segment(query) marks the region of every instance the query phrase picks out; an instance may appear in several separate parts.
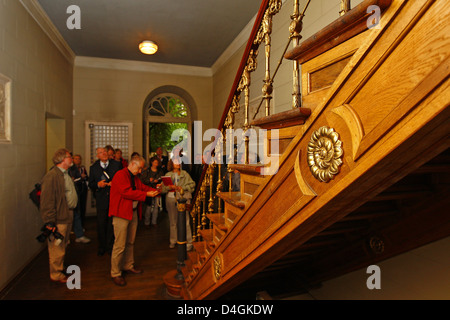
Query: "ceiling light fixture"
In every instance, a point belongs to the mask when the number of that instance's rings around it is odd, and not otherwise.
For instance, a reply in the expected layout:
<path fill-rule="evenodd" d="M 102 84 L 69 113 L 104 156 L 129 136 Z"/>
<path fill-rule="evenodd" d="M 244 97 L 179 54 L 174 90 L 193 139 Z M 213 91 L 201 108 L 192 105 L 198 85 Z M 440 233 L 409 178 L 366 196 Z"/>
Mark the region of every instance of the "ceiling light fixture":
<path fill-rule="evenodd" d="M 153 41 L 145 40 L 139 44 L 139 48 L 142 53 L 150 55 L 157 53 L 158 47 Z"/>

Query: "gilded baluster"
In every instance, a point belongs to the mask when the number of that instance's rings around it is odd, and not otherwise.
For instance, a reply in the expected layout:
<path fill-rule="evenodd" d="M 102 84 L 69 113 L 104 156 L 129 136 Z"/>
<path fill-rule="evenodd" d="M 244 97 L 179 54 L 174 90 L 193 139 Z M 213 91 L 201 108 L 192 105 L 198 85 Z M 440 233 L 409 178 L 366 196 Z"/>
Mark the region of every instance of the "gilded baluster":
<path fill-rule="evenodd" d="M 222 134 L 220 138 L 219 137 L 220 152 L 219 157 L 219 162 L 217 166 L 218 174 L 218 178 L 216 192 L 217 193 L 222 191 L 223 184 L 221 168 L 222 168 L 223 154 L 223 146 L 226 141 L 225 135 L 224 133 L 225 129 L 222 129 Z M 217 208 L 218 213 L 222 213 L 222 211 L 221 198 L 217 197 Z"/>
<path fill-rule="evenodd" d="M 229 166 L 229 164 L 233 162 L 234 159 L 232 158 L 234 153 L 234 147 L 233 149 L 234 140 L 231 131 L 233 128 L 233 123 L 229 123 L 227 124 L 225 132 L 226 132 L 226 136 L 231 135 L 226 138 L 225 142 L 228 143 L 227 150 L 227 160 L 226 158 L 227 168 L 225 173 L 226 175 L 230 172 L 231 168 Z M 239 100 L 235 95 L 233 98 L 233 104 L 237 104 L 237 108 L 239 108 Z M 231 192 L 231 190 L 229 187 L 229 192 Z M 231 185 L 231 180 L 230 182 L 230 187 Z M 229 112 L 229 114 L 231 113 L 233 112 Z"/>
<path fill-rule="evenodd" d="M 202 218 L 201 222 L 202 226 L 202 230 L 206 229 L 207 222 L 206 211 L 206 188 L 207 190 L 206 181 L 208 179 L 204 179 L 203 182 L 201 189 L 202 194 L 201 196 L 203 207 L 202 214 Z"/>
<path fill-rule="evenodd" d="M 193 204 L 192 209 L 190 215 L 191 213 L 192 221 L 192 238 L 193 242 L 196 242 L 197 240 L 197 231 L 196 233 L 197 227 L 197 215 L 196 208 L 195 204 Z"/>
<path fill-rule="evenodd" d="M 202 226 L 201 221 L 201 192 L 199 189 L 199 192 L 197 196 L 196 204 L 197 210 L 197 239 L 200 239 L 197 241 L 201 241 L 202 237 L 200 231 Z"/>
<path fill-rule="evenodd" d="M 273 99 L 271 95 L 273 90 L 272 81 L 270 75 L 270 61 L 271 43 L 272 21 L 272 15 L 270 14 L 270 10 L 267 10 L 263 19 L 262 24 L 264 34 L 265 44 L 265 60 L 266 64 L 264 84 L 262 89 L 263 97 L 265 101 L 265 114 L 266 116 L 270 115 L 270 100 Z"/>
<path fill-rule="evenodd" d="M 225 119 L 224 126 L 226 127 L 230 126 L 230 124 L 234 123 L 234 113 L 230 110 L 232 109 L 230 109 L 227 114 L 226 118 Z"/>
<path fill-rule="evenodd" d="M 232 102 L 232 112 L 234 113 L 238 113 L 240 109 L 240 104 L 241 92 L 238 87 L 238 90 L 234 96 Z M 234 156 L 233 158 L 234 150 L 234 139 L 232 135 L 230 138 L 229 136 L 229 147 L 230 155 L 228 156 L 232 157 L 228 160 L 228 163 L 233 163 L 234 161 Z M 232 130 L 234 126 L 234 122 L 227 128 Z"/>
<path fill-rule="evenodd" d="M 351 0 L 341 0 L 340 7 L 339 15 L 342 16 L 346 14 L 347 12 L 351 10 Z"/>
<path fill-rule="evenodd" d="M 224 127 L 228 128 L 232 128 L 234 124 L 235 116 L 235 114 L 239 112 L 240 108 L 240 102 L 239 104 L 240 96 L 240 92 L 237 92 L 233 97 L 233 99 L 231 105 L 224 123 Z"/>
<path fill-rule="evenodd" d="M 233 97 L 231 105 L 224 123 L 224 128 L 229 129 L 233 129 L 235 117 L 234 115 L 239 112 L 240 108 L 240 98 L 241 92 L 237 91 Z M 231 138 L 228 140 L 230 144 L 229 146 L 229 150 L 233 150 L 233 139 Z"/>
<path fill-rule="evenodd" d="M 250 127 L 249 122 L 249 96 L 250 94 L 249 89 L 251 82 L 251 78 L 250 73 L 256 69 L 257 65 L 257 60 L 256 60 L 258 53 L 258 49 L 252 49 L 250 52 L 249 57 L 238 87 L 238 90 L 244 92 L 244 132 L 245 154 L 245 164 L 249 164 L 249 138 L 247 132 Z"/>
<path fill-rule="evenodd" d="M 291 23 L 289 29 L 290 33 L 290 37 L 292 40 L 294 49 L 297 45 L 298 47 L 299 42 L 302 37 L 300 34 L 303 26 L 302 19 L 304 15 L 303 13 L 299 14 L 299 0 L 294 0 L 294 11 L 291 17 Z M 301 99 L 300 84 L 300 76 L 299 65 L 298 61 L 294 60 L 293 63 L 293 88 L 292 97 L 293 95 L 292 104 L 293 109 L 301 107 L 301 103 L 302 103 Z M 307 6 L 309 4 L 309 0 L 308 2 Z"/>
<path fill-rule="evenodd" d="M 240 109 L 240 101 L 241 93 L 239 90 L 233 97 L 231 108 L 232 113 L 238 113 Z M 231 128 L 234 124 L 234 122 L 230 124 L 231 126 Z"/>
<path fill-rule="evenodd" d="M 232 135 L 230 134 L 227 139 L 228 146 L 228 150 L 227 165 L 225 175 L 228 175 L 229 179 L 228 178 L 229 183 L 228 188 L 229 193 L 231 193 L 231 189 L 232 183 L 231 179 L 232 175 L 231 174 L 232 170 L 230 166 L 230 164 L 234 162 L 234 139 Z"/>
<path fill-rule="evenodd" d="M 210 184 L 209 193 L 208 211 L 210 214 L 214 213 L 214 180 L 213 182 L 214 177 L 215 165 L 216 164 L 212 163 L 209 166 L 208 171 L 209 169 L 209 186 Z"/>
<path fill-rule="evenodd" d="M 229 177 L 229 192 L 231 196 L 232 188 L 232 178 L 233 174 L 232 176 L 233 169 L 228 165 L 227 169 L 227 173 Z"/>
<path fill-rule="evenodd" d="M 273 21 L 273 16 L 278 13 L 281 8 L 282 4 L 282 0 L 272 0 L 269 4 L 268 8 L 265 13 L 261 26 L 264 35 L 265 47 L 265 52 L 266 66 L 264 84 L 263 89 L 262 87 L 263 97 L 266 105 L 265 110 L 265 115 L 268 116 L 270 115 L 270 101 L 272 98 L 271 94 L 273 90 L 273 81 L 270 74 L 270 64 L 271 42 L 271 37 Z"/>

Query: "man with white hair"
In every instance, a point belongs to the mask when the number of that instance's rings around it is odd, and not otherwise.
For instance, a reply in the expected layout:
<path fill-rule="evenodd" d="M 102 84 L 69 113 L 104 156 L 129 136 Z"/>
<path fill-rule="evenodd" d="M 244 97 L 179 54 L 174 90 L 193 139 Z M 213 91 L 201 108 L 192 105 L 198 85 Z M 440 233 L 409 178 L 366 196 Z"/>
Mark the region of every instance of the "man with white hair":
<path fill-rule="evenodd" d="M 96 152 L 98 160 L 91 165 L 89 175 L 89 187 L 93 192 L 94 197 L 96 201 L 97 221 L 98 247 L 98 255 L 102 257 L 106 252 L 110 253 L 112 249 L 114 238 L 112 223 L 111 219 L 108 215 L 110 195 L 111 182 L 116 172 L 122 168 L 119 162 L 109 159 L 106 148 L 101 147 L 96 149 Z"/>
<path fill-rule="evenodd" d="M 115 174 L 111 184 L 111 189 L 109 211 L 109 215 L 113 220 L 113 224 L 115 240 L 111 256 L 111 276 L 114 283 L 119 286 L 123 286 L 127 284 L 121 272 L 136 274 L 142 273 L 142 271 L 136 268 L 134 260 L 134 244 L 138 220 L 142 218 L 142 213 L 141 204 L 145 201 L 147 197 L 155 197 L 160 191 L 143 184 L 137 175 L 141 173 L 145 165 L 145 160 L 140 156 L 134 156 L 129 163 L 128 167 L 122 169 Z"/>

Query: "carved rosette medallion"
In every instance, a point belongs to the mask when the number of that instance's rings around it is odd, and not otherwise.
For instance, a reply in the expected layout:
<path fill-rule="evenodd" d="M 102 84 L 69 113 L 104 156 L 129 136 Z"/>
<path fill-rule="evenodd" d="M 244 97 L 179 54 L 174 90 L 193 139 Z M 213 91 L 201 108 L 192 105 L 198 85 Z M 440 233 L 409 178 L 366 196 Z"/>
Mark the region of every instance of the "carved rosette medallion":
<path fill-rule="evenodd" d="M 329 182 L 335 175 L 339 173 L 339 168 L 343 163 L 342 159 L 343 154 L 342 143 L 339 139 L 339 134 L 335 132 L 333 128 L 330 128 L 323 126 L 313 133 L 308 146 L 307 156 L 308 164 L 313 175 L 317 179 L 322 182 Z"/>
<path fill-rule="evenodd" d="M 218 280 L 221 278 L 222 264 L 221 260 L 218 255 L 214 259 L 213 267 L 214 269 L 214 275 L 217 281 Z"/>

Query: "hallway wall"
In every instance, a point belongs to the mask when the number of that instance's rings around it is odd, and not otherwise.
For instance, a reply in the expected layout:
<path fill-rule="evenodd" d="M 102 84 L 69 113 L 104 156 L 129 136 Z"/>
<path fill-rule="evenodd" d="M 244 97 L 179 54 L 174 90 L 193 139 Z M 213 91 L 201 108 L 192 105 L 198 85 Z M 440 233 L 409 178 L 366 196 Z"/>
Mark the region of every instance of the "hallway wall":
<path fill-rule="evenodd" d="M 40 232 L 42 221 L 37 209 L 28 197 L 29 193 L 46 172 L 46 148 L 45 125 L 47 116 L 65 120 L 65 147 L 72 148 L 72 93 L 73 65 L 60 52 L 19 1 L 0 1 L 0 73 L 11 79 L 11 142 L 0 143 L 0 290 L 29 263 L 41 249 L 42 245 L 35 239 Z"/>

